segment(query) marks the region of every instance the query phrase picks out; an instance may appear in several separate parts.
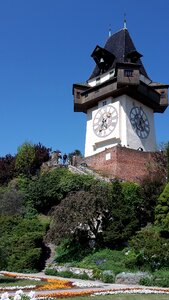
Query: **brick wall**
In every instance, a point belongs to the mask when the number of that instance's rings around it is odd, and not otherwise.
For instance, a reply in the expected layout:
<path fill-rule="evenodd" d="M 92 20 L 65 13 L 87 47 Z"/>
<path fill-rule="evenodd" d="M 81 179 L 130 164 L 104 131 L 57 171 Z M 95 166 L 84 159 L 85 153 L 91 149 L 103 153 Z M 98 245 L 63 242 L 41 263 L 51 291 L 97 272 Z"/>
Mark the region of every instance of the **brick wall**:
<path fill-rule="evenodd" d="M 144 176 L 148 175 L 148 165 L 153 162 L 153 158 L 152 152 L 145 152 L 131 149 L 124 147 L 118 146 L 114 146 L 116 147 L 109 148 L 99 153 L 89 157 L 84 158 L 83 160 L 88 166 L 96 171 L 100 174 L 109 178 L 113 178 L 117 177 L 123 180 L 134 182 L 139 182 Z"/>

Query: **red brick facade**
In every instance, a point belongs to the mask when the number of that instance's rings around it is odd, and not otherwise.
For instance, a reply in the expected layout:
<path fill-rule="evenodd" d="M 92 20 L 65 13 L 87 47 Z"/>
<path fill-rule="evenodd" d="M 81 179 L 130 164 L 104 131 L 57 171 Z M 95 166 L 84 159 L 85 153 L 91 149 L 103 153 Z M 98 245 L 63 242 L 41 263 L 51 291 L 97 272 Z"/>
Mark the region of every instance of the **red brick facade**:
<path fill-rule="evenodd" d="M 140 182 L 140 181 L 144 176 L 148 175 L 148 166 L 153 160 L 153 152 L 145 152 L 131 149 L 124 147 L 118 146 L 114 146 L 116 147 L 109 148 L 99 153 L 89 157 L 84 158 L 83 161 L 87 164 L 89 168 L 91 168 L 96 171 L 100 174 L 104 176 L 112 179 L 116 177 L 126 181 L 136 182 Z"/>

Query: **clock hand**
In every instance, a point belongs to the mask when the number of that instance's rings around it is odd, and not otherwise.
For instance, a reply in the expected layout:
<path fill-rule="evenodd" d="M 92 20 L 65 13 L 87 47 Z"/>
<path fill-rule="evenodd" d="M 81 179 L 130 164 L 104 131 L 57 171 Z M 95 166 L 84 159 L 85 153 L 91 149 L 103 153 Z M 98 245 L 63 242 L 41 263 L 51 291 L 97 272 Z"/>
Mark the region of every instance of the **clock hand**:
<path fill-rule="evenodd" d="M 107 119 L 104 117 L 102 120 L 101 124 L 101 128 L 99 129 L 100 133 L 105 127 L 107 130 Z"/>

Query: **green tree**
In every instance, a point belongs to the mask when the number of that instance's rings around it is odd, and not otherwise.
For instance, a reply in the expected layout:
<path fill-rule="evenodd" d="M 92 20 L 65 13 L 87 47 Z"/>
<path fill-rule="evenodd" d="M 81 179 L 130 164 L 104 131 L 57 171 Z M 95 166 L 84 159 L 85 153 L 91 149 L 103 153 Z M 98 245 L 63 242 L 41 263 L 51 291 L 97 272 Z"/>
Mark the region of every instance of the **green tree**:
<path fill-rule="evenodd" d="M 44 266 L 42 265 L 44 252 L 43 251 L 44 247 L 43 242 L 43 236 L 45 235 L 46 227 L 40 223 L 40 221 L 36 218 L 30 220 L 28 219 L 24 219 L 21 217 L 14 217 L 4 216 L 0 218 L 0 245 L 1 253 L 2 257 L 5 257 L 5 261 L 3 261 L 7 270 L 14 271 L 22 271 L 26 269 L 33 270 L 39 270 Z"/>
<path fill-rule="evenodd" d="M 52 216 L 52 220 L 49 232 L 47 238 L 49 241 L 50 239 L 59 244 L 63 239 L 68 238 L 74 239 L 79 241 L 81 236 L 85 234 L 88 240 L 93 239 L 98 244 L 100 238 L 103 219 L 105 219 L 107 214 L 108 207 L 109 189 L 108 185 L 95 181 L 89 191 L 82 190 L 68 194 L 66 198 L 62 200 L 60 204 L 54 209 Z"/>
<path fill-rule="evenodd" d="M 3 270 L 5 269 L 7 264 L 6 261 L 6 255 L 4 251 L 1 247 L 0 245 L 0 269 Z"/>
<path fill-rule="evenodd" d="M 6 189 L 6 191 L 1 194 L 0 197 L 0 215 L 4 215 L 8 216 L 13 215 L 22 215 L 24 212 L 24 195 L 20 192 L 14 189 Z"/>
<path fill-rule="evenodd" d="M 167 182 L 169 182 L 169 141 L 166 146 L 167 162 Z"/>
<path fill-rule="evenodd" d="M 16 172 L 15 171 L 15 157 L 9 154 L 4 157 L 0 157 L 0 185 L 7 185 L 12 178 L 14 178 Z"/>
<path fill-rule="evenodd" d="M 26 194 L 26 198 L 28 202 L 32 202 L 33 207 L 40 212 L 46 213 L 54 206 L 58 205 L 63 198 L 71 191 L 77 191 L 83 189 L 88 189 L 91 185 L 94 177 L 84 175 L 74 174 L 70 172 L 67 168 L 57 168 L 42 174 L 38 177 L 33 179 L 27 186 Z"/>
<path fill-rule="evenodd" d="M 27 190 L 25 191 L 26 195 L 26 202 L 30 204 L 31 202 L 33 207 L 40 212 L 44 213 L 48 213 L 52 206 L 58 205 L 63 197 L 59 184 L 62 177 L 66 176 L 67 172 L 70 172 L 66 169 L 62 168 L 58 168 L 48 172 L 43 173 L 42 175 L 32 180 L 27 187 Z"/>
<path fill-rule="evenodd" d="M 112 184 L 112 192 L 111 196 L 109 200 L 110 204 L 109 205 L 110 209 L 109 211 L 109 215 L 105 224 L 103 232 L 103 238 L 106 245 L 111 248 L 118 248 L 125 245 L 129 238 L 134 235 L 136 231 L 140 228 L 140 223 L 139 216 L 141 209 L 140 210 L 141 199 L 138 185 L 131 183 L 121 183 L 116 179 Z"/>
<path fill-rule="evenodd" d="M 50 158 L 50 156 L 51 148 L 47 148 L 43 145 L 40 143 L 36 144 L 33 145 L 35 152 L 35 157 L 32 165 L 31 170 L 32 175 L 36 174 L 38 170 L 40 170 L 41 165 L 45 162 L 47 162 Z"/>
<path fill-rule="evenodd" d="M 141 198 L 143 199 L 141 207 L 140 215 L 141 221 L 141 227 L 144 227 L 148 224 L 146 223 L 151 223 L 153 224 L 155 220 L 155 208 L 157 204 L 157 201 L 159 196 L 163 190 L 164 186 L 163 179 L 161 182 L 161 176 L 159 177 L 156 176 L 155 178 L 151 178 L 147 177 L 142 181 L 140 188 Z"/>
<path fill-rule="evenodd" d="M 163 226 L 167 229 L 169 230 L 169 184 L 168 182 L 163 191 L 160 195 L 158 199 L 156 208 L 155 209 L 155 223 L 159 225 Z"/>
<path fill-rule="evenodd" d="M 169 267 L 169 239 L 167 238 L 162 237 L 161 233 L 160 228 L 157 228 L 151 225 L 148 225 L 142 229 L 134 236 L 130 242 L 130 247 L 135 251 L 137 259 L 136 262 L 137 266 L 139 266 L 143 269 L 144 268 L 145 269 L 149 268 L 153 271 L 160 268 L 164 268 Z"/>
<path fill-rule="evenodd" d="M 35 149 L 32 143 L 28 142 L 23 143 L 18 149 L 16 157 L 15 166 L 18 174 L 23 174 L 27 176 L 30 176 L 31 174 L 31 172 L 35 158 Z"/>

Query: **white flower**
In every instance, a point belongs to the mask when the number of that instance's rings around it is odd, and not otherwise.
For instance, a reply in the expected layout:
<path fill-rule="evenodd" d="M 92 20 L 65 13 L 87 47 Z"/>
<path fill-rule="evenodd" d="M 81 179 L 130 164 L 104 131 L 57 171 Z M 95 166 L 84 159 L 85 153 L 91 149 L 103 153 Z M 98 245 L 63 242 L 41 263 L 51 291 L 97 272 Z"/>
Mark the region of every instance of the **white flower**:
<path fill-rule="evenodd" d="M 33 300 L 35 297 L 35 291 L 30 291 L 28 295 L 30 298 L 31 299 Z"/>
<path fill-rule="evenodd" d="M 100 295 L 104 295 L 121 294 L 169 294 L 169 292 L 167 290 L 163 289 L 158 290 L 156 289 L 129 289 L 131 290 L 127 289 L 127 290 L 120 289 L 118 290 L 113 290 L 98 292 L 94 293 L 92 296 Z"/>
<path fill-rule="evenodd" d="M 24 293 L 21 289 L 17 291 L 16 290 L 15 295 L 23 295 Z"/>
<path fill-rule="evenodd" d="M 10 300 L 9 297 L 9 296 L 8 292 L 6 292 L 1 295 L 1 300 Z"/>
<path fill-rule="evenodd" d="M 14 299 L 15 300 L 21 300 L 21 295 L 19 294 L 15 294 Z"/>
<path fill-rule="evenodd" d="M 86 282 L 76 282 L 78 281 L 72 283 L 73 286 L 82 287 L 99 287 L 100 285 L 101 284 Z"/>
<path fill-rule="evenodd" d="M 35 286 L 37 285 L 30 285 L 28 286 L 12 286 L 4 287 L 0 287 L 0 291 L 3 290 L 14 290 L 19 289 L 20 291 L 22 287 L 22 289 L 27 289 L 25 290 L 30 289 L 37 287 Z"/>

